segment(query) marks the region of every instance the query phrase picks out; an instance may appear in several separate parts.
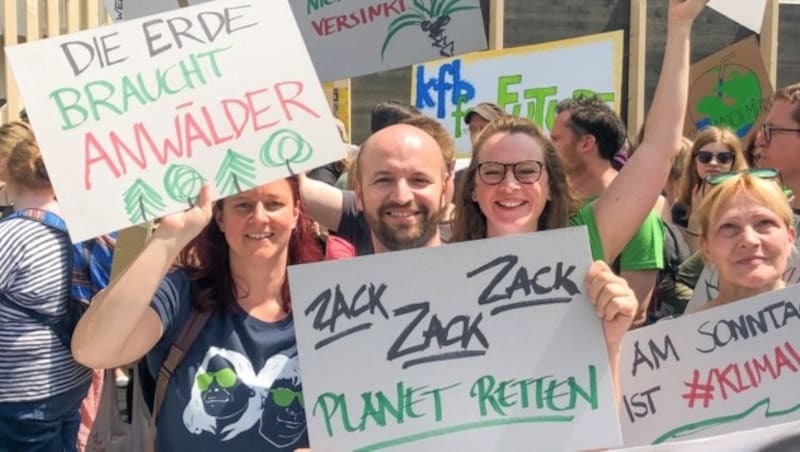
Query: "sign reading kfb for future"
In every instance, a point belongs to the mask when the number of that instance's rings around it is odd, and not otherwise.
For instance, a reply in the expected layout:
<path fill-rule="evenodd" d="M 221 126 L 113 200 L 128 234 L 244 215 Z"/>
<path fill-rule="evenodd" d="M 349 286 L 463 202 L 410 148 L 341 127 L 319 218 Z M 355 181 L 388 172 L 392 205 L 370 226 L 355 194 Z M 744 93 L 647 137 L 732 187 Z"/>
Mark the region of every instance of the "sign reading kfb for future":
<path fill-rule="evenodd" d="M 528 451 L 534 443 L 539 450 L 573 450 L 620 445 L 620 435 L 602 326 L 585 297 L 583 278 L 591 260 L 585 227 L 376 255 L 350 260 L 289 267 L 289 275 L 310 438 L 314 449 L 329 451 L 375 450 L 391 446 L 393 450 Z"/>

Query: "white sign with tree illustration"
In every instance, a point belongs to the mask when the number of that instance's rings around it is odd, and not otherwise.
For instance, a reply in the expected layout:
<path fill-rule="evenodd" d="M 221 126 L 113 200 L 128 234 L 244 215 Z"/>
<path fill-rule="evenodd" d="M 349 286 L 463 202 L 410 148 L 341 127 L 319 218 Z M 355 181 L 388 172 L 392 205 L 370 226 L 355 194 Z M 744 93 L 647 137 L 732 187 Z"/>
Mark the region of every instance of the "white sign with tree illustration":
<path fill-rule="evenodd" d="M 387 70 L 437 58 L 453 56 L 487 48 L 480 0 L 355 0 L 341 1 L 313 0 L 289 0 L 320 80 L 326 82 Z M 107 8 L 115 20 L 124 20 L 178 8 L 182 3 L 197 4 L 208 0 L 105 0 Z M 286 46 L 286 41 L 264 37 L 255 42 L 265 45 Z"/>
<path fill-rule="evenodd" d="M 244 2 L 240 0 L 220 0 L 159 15 L 6 49 L 73 240 L 79 241 L 185 209 L 193 203 L 203 182 L 211 181 L 218 197 L 223 197 L 342 158 L 345 152 L 326 100 L 288 5 L 283 2 Z M 272 41 L 282 45 L 252 45 Z"/>

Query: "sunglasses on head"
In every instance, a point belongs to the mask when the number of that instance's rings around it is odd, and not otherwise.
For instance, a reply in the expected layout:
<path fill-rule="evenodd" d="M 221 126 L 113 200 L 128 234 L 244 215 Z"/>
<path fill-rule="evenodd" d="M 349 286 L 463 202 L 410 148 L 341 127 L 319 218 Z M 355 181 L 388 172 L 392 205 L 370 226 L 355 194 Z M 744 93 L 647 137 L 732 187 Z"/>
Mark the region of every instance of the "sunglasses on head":
<path fill-rule="evenodd" d="M 779 171 L 774 168 L 750 168 L 741 171 L 717 173 L 709 177 L 707 181 L 709 185 L 715 186 L 738 175 L 744 174 L 766 180 L 775 180 L 782 188 L 788 199 L 792 196 L 792 191 L 790 188 L 783 186 Z"/>
<path fill-rule="evenodd" d="M 733 152 L 724 152 L 716 153 L 709 151 L 701 150 L 695 152 L 695 156 L 700 163 L 706 164 L 710 163 L 714 158 L 717 162 L 722 165 L 726 165 L 732 163 L 734 160 L 734 156 Z"/>

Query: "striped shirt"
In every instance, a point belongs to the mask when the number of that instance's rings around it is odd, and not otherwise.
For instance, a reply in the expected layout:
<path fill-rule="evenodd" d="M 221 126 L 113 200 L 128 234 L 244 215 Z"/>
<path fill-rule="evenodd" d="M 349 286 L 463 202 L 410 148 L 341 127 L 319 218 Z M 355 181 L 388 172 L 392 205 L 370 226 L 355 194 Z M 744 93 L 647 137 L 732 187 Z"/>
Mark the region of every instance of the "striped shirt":
<path fill-rule="evenodd" d="M 57 316 L 65 313 L 70 289 L 69 261 L 72 257 L 72 249 L 66 246 L 61 232 L 38 222 L 22 218 L 15 218 L 0 222 L 0 291 L 8 300 L 0 303 L 0 402 L 13 402 L 38 400 L 62 393 L 85 383 L 91 377 L 91 371 L 74 361 L 70 352 L 48 326 L 40 324 L 15 307 L 15 303 L 47 315 Z"/>

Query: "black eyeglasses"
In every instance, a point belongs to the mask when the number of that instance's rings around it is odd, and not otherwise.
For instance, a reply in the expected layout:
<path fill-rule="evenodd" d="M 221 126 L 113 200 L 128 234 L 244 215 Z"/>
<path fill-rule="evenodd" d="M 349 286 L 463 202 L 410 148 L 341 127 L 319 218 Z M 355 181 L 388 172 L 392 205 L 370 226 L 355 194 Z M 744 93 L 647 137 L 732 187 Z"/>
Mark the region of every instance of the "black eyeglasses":
<path fill-rule="evenodd" d="M 508 168 L 512 169 L 514 176 L 519 183 L 524 184 L 532 184 L 540 179 L 542 171 L 543 163 L 535 160 L 524 160 L 518 162 L 509 164 L 492 161 L 479 163 L 477 167 L 480 180 L 487 185 L 498 185 L 504 181 Z"/>
<path fill-rule="evenodd" d="M 774 132 L 800 132 L 800 128 L 786 128 L 776 127 L 766 123 L 763 123 L 760 130 L 765 143 L 768 144 L 771 142 L 772 134 Z"/>
<path fill-rule="evenodd" d="M 788 199 L 792 196 L 792 190 L 789 188 L 784 186 L 780 177 L 780 172 L 774 168 L 751 168 L 740 171 L 718 173 L 709 177 L 707 181 L 709 185 L 715 186 L 738 175 L 744 174 L 766 180 L 775 180 L 782 188 Z"/>
<path fill-rule="evenodd" d="M 714 158 L 721 165 L 726 165 L 732 163 L 734 160 L 735 156 L 733 152 L 724 152 L 716 153 L 709 151 L 701 150 L 695 152 L 695 156 L 700 163 L 706 164 L 710 163 Z"/>

